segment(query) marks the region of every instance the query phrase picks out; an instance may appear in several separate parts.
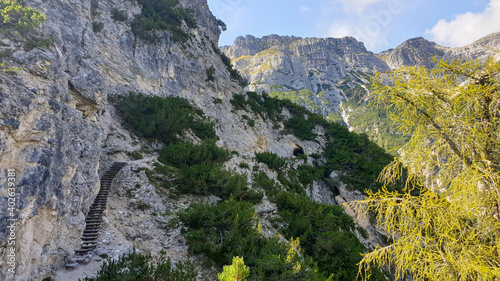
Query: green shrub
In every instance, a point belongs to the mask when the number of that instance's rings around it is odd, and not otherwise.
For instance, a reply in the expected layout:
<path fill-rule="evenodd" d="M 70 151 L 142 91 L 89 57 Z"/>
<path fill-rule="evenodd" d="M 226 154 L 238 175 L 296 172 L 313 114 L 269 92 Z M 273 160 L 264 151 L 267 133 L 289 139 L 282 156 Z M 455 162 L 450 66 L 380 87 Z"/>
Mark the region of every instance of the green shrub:
<path fill-rule="evenodd" d="M 54 36 L 49 38 L 45 38 L 29 39 L 26 40 L 24 47 L 25 50 L 28 51 L 38 47 L 41 48 L 47 48 L 53 46 L 54 46 L 55 40 Z"/>
<path fill-rule="evenodd" d="M 178 168 L 177 173 L 179 177 L 178 190 L 185 193 L 194 194 L 212 194 L 225 199 L 229 198 L 231 195 L 238 200 L 245 200 L 256 203 L 261 201 L 263 194 L 248 189 L 247 181 L 245 177 L 222 169 L 222 163 L 230 158 L 227 150 L 217 147 L 214 140 L 207 140 L 198 145 L 183 142 L 166 146 L 160 151 L 159 161 L 163 163 L 172 165 Z"/>
<path fill-rule="evenodd" d="M 189 252 L 196 254 L 204 254 L 220 268 L 225 265 L 230 264 L 233 256 L 244 256 L 246 264 L 250 269 L 250 275 L 248 280 L 322 280 L 326 279 L 317 269 L 310 257 L 303 255 L 290 255 L 290 247 L 278 238 L 265 238 L 258 232 L 255 211 L 251 203 L 229 199 L 216 205 L 204 204 L 193 204 L 187 209 L 178 215 L 190 232 L 183 232 L 189 244 Z M 298 262 L 301 266 L 301 270 L 293 270 Z"/>
<path fill-rule="evenodd" d="M 338 205 L 326 205 L 313 202 L 308 196 L 291 193 L 282 191 L 272 199 L 277 205 L 280 216 L 286 226 L 281 230 L 287 238 L 295 237 L 300 239 L 302 247 L 307 255 L 311 256 L 318 265 L 319 269 L 325 273 L 329 274 L 334 273 L 333 280 L 355 280 L 358 272 L 357 263 L 362 259 L 360 254 L 365 250 L 364 246 L 360 243 L 352 232 L 354 229 L 354 222 L 352 218 L 344 213 L 343 208 Z"/>
<path fill-rule="evenodd" d="M 262 153 L 257 153 L 255 154 L 257 162 L 265 163 L 270 169 L 279 170 L 285 167 L 286 163 L 284 159 L 280 158 L 277 154 L 270 152 L 264 152 Z"/>
<path fill-rule="evenodd" d="M 151 139 L 157 139 L 166 144 L 178 142 L 181 135 L 188 129 L 194 132 L 196 136 L 203 140 L 208 139 L 217 139 L 212 123 L 206 121 L 202 111 L 191 105 L 188 100 L 177 97 L 169 97 L 165 98 L 157 97 L 152 97 L 141 95 L 131 94 L 118 101 L 117 108 L 123 119 L 126 126 L 140 136 Z"/>
<path fill-rule="evenodd" d="M 240 162 L 239 167 L 245 169 L 249 169 L 250 168 L 248 164 L 246 163 L 241 163 Z"/>
<path fill-rule="evenodd" d="M 226 150 L 217 146 L 214 140 L 206 140 L 198 145 L 191 143 L 185 142 L 173 143 L 164 147 L 161 151 L 158 160 L 163 163 L 168 163 L 177 167 L 191 166 L 196 164 L 207 163 L 221 163 L 229 159 L 229 152 Z"/>
<path fill-rule="evenodd" d="M 104 23 L 100 22 L 98 22 L 94 21 L 93 23 L 92 21 L 92 28 L 94 33 L 98 33 L 98 32 L 102 31 L 103 27 L 104 27 Z"/>
<path fill-rule="evenodd" d="M 132 23 L 132 31 L 137 37 L 150 42 L 156 42 L 161 40 L 156 31 L 167 31 L 171 33 L 173 42 L 186 42 L 189 38 L 189 34 L 184 31 L 181 27 L 184 21 L 189 28 L 196 28 L 197 24 L 192 14 L 192 11 L 177 7 L 179 4 L 179 0 L 137 0 L 137 3 L 142 6 L 141 14 L 136 15 Z"/>
<path fill-rule="evenodd" d="M 133 151 L 135 152 L 127 152 L 127 155 L 131 157 L 134 160 L 138 160 L 143 159 L 143 155 L 139 152 L 137 151 Z"/>
<path fill-rule="evenodd" d="M 14 29 L 18 31 L 22 31 L 34 29 L 39 27 L 46 19 L 45 15 L 34 9 L 21 4 L 25 1 L 11 0 L 0 0 L 0 30 Z"/>
<path fill-rule="evenodd" d="M 162 255 L 159 259 L 154 259 L 149 255 L 143 255 L 138 253 L 134 251 L 122 255 L 117 259 L 108 258 L 103 263 L 95 278 L 86 277 L 83 281 L 107 281 L 130 280 L 160 280 L 183 281 L 195 281 L 198 274 L 193 264 L 189 262 L 178 262 L 173 266 L 170 258 L 166 258 Z"/>
<path fill-rule="evenodd" d="M 301 183 L 305 185 L 307 185 L 311 184 L 315 180 L 321 179 L 323 177 L 324 173 L 324 169 L 311 166 L 307 165 L 302 165 L 298 167 L 298 178 Z"/>
<path fill-rule="evenodd" d="M 128 16 L 126 12 L 126 11 L 121 10 L 117 9 L 113 9 L 111 12 L 111 16 L 113 20 L 118 21 L 124 22 L 128 20 Z"/>
<path fill-rule="evenodd" d="M 215 76 L 214 78 L 215 70 L 215 69 L 212 65 L 210 68 L 206 70 L 206 76 L 207 74 L 206 82 L 215 81 Z"/>
<path fill-rule="evenodd" d="M 358 226 L 357 228 L 356 226 L 356 229 L 364 239 L 368 239 L 369 237 L 368 231 L 362 227 Z"/>
<path fill-rule="evenodd" d="M 143 211 L 148 210 L 151 208 L 151 205 L 146 203 L 142 203 L 137 206 L 138 209 Z"/>
<path fill-rule="evenodd" d="M 278 190 L 278 188 L 275 181 L 274 180 L 269 178 L 265 173 L 259 172 L 261 173 L 254 173 L 253 178 L 254 186 L 261 188 L 265 190 L 267 195 L 270 196 L 276 194 Z"/>

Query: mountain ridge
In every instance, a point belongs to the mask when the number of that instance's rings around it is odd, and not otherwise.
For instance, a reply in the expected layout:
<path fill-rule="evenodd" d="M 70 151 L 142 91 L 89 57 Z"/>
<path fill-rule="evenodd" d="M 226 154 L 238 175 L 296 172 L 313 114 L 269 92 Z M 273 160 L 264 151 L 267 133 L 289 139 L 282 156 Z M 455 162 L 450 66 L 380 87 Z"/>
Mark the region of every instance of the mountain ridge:
<path fill-rule="evenodd" d="M 273 97 L 291 100 L 333 121 L 342 121 L 352 130 L 360 133 L 367 132 L 381 145 L 385 143 L 400 143 L 390 130 L 388 120 L 378 120 L 378 116 L 385 116 L 382 112 L 374 113 L 372 109 L 364 107 L 363 97 L 370 88 L 370 79 L 374 73 L 392 70 L 405 66 L 423 66 L 431 69 L 435 64 L 434 58 L 450 60 L 459 58 L 470 60 L 491 56 L 500 61 L 500 32 L 489 35 L 468 45 L 457 48 L 444 47 L 420 37 L 408 39 L 395 48 L 386 50 L 376 54 L 367 50 L 363 43 L 352 37 L 334 38 L 305 38 L 273 35 L 256 38 L 250 35 L 238 37 L 232 46 L 227 46 L 220 48 L 232 61 L 233 67 L 241 73 L 250 83 L 246 90 L 269 93 Z M 375 121 L 367 121 L 367 109 L 373 116 Z M 379 130 L 385 131 L 384 136 L 380 136 Z M 364 119 L 361 123 L 358 118 Z M 386 149 L 392 146 L 387 144 Z"/>

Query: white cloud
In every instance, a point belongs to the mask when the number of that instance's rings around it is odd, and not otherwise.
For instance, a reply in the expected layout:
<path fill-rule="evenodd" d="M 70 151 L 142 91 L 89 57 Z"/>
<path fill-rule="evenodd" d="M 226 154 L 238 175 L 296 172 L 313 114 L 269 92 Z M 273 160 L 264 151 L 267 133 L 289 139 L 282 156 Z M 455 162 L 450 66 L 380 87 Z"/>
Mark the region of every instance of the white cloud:
<path fill-rule="evenodd" d="M 303 6 L 299 8 L 301 12 L 305 13 L 307 12 L 311 12 L 313 11 L 310 7 L 306 6 Z"/>
<path fill-rule="evenodd" d="M 425 33 L 432 40 L 438 43 L 446 46 L 455 47 L 467 45 L 484 36 L 494 32 L 500 31 L 500 0 L 491 0 L 483 12 L 479 13 L 473 13 L 469 12 L 464 14 L 457 15 L 453 20 L 449 21 L 442 19 L 431 29 L 427 29 Z"/>
<path fill-rule="evenodd" d="M 345 12 L 355 12 L 356 14 L 361 15 L 366 8 L 371 5 L 374 4 L 381 2 L 386 2 L 389 0 L 338 0 L 338 2 L 342 4 Z"/>

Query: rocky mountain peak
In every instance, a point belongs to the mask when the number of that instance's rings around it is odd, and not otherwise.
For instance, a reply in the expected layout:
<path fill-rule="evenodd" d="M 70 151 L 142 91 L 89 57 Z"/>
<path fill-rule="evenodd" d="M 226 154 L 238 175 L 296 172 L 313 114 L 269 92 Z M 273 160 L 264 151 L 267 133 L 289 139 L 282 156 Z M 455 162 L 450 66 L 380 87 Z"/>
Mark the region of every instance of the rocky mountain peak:
<path fill-rule="evenodd" d="M 432 58 L 435 57 L 442 57 L 444 54 L 447 48 L 440 46 L 434 42 L 428 41 L 422 37 L 418 37 L 407 40 L 397 47 L 393 49 L 386 50 L 378 54 L 392 69 L 407 65 L 413 65 L 424 66 L 430 68 L 434 66 Z"/>

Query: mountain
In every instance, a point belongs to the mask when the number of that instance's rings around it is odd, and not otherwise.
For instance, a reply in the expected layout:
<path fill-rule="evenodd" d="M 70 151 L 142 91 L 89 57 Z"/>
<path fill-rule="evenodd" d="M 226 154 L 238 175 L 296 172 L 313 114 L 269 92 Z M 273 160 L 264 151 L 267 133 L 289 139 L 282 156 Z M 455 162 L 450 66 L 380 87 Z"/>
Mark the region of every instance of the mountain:
<path fill-rule="evenodd" d="M 466 46 L 458 48 L 444 47 L 420 37 L 407 40 L 397 47 L 375 54 L 366 50 L 363 43 L 351 37 L 337 38 L 303 38 L 273 35 L 257 38 L 250 35 L 238 37 L 232 46 L 225 46 L 220 49 L 232 60 L 233 65 L 250 83 L 247 89 L 251 91 L 266 92 L 273 97 L 290 100 L 326 117 L 331 120 L 343 122 L 353 131 L 367 134 L 380 145 L 390 150 L 404 143 L 404 139 L 393 130 L 384 110 L 367 107 L 362 98 L 370 88 L 370 77 L 376 72 L 381 72 L 406 66 L 423 66 L 429 68 L 434 66 L 433 58 L 442 59 L 477 59 L 492 56 L 500 60 L 500 33 L 494 33 Z"/>
<path fill-rule="evenodd" d="M 231 255 L 244 256 L 238 244 L 266 245 L 266 251 L 255 249 L 247 253 L 259 256 L 253 259 L 269 260 L 276 268 L 266 268 L 267 261 L 259 268 L 272 275 L 287 268 L 292 275 L 296 262 L 286 262 L 289 240 L 300 237 L 304 254 L 322 262 L 316 271 L 315 263 L 303 264 L 305 274 L 335 274 L 336 278 L 354 279 L 361 251 L 384 243 L 378 229 L 349 218 L 338 203 L 363 198 L 361 190 L 370 187 L 376 188 L 374 170 L 379 170 L 392 159 L 382 149 L 340 126 L 329 123 L 298 106 L 255 94 L 246 95 L 233 71 L 216 46 L 220 33 L 217 21 L 204 0 L 161 1 L 161 8 L 148 6 L 152 1 L 51 0 L 26 2 L 29 8 L 46 15 L 41 27 L 2 23 L 0 37 L 0 182 L 3 187 L 15 181 L 15 192 L 1 188 L 0 201 L 5 208 L 0 213 L 0 252 L 5 262 L 0 263 L 0 279 L 66 281 L 95 276 L 105 256 L 115 258 L 133 249 L 159 258 L 163 252 L 175 263 L 193 258 L 199 271 L 198 280 L 215 280 L 217 271 L 231 262 Z M 339 105 L 327 105 L 328 98 L 338 104 L 343 97 L 336 83 L 345 76 L 366 80 L 368 72 L 388 70 L 387 65 L 353 38 L 302 40 L 276 37 L 265 40 L 250 39 L 237 55 L 256 56 L 275 44 L 280 45 L 261 57 L 261 61 L 271 60 L 268 69 L 246 66 L 268 78 L 269 83 L 282 85 L 292 76 L 296 88 L 312 87 L 326 107 L 334 109 Z M 100 200 L 101 177 L 106 184 L 107 171 L 114 162 L 126 162 L 110 189 L 102 221 L 87 216 L 90 210 L 103 207 Z M 100 224 L 99 239 L 93 254 L 75 257 L 75 250 L 93 243 L 81 243 L 86 226 Z M 201 217 L 214 211 L 221 220 L 216 227 Z M 335 246 L 316 251 L 322 240 L 335 241 Z M 203 267 L 207 260 L 218 262 L 216 267 Z M 211 251 L 228 250 L 222 253 L 200 253 L 200 249 Z M 242 227 L 236 233 L 229 227 Z M 354 85 L 351 80 L 339 85 Z M 213 234 L 200 235 L 205 230 Z M 182 222 L 177 214 L 184 214 Z"/>
<path fill-rule="evenodd" d="M 232 61 L 233 66 L 250 82 L 249 91 L 265 91 L 270 92 L 271 96 L 285 94 L 312 111 L 328 116 L 329 113 L 337 112 L 341 102 L 347 93 L 341 91 L 348 85 L 352 85 L 351 80 L 367 81 L 367 73 L 390 70 L 387 64 L 374 54 L 366 50 L 363 43 L 351 37 L 337 39 L 333 38 L 320 39 L 312 38 L 283 37 L 275 35 L 267 36 L 260 39 L 249 35 L 245 37 L 238 37 L 233 46 L 220 48 Z"/>

